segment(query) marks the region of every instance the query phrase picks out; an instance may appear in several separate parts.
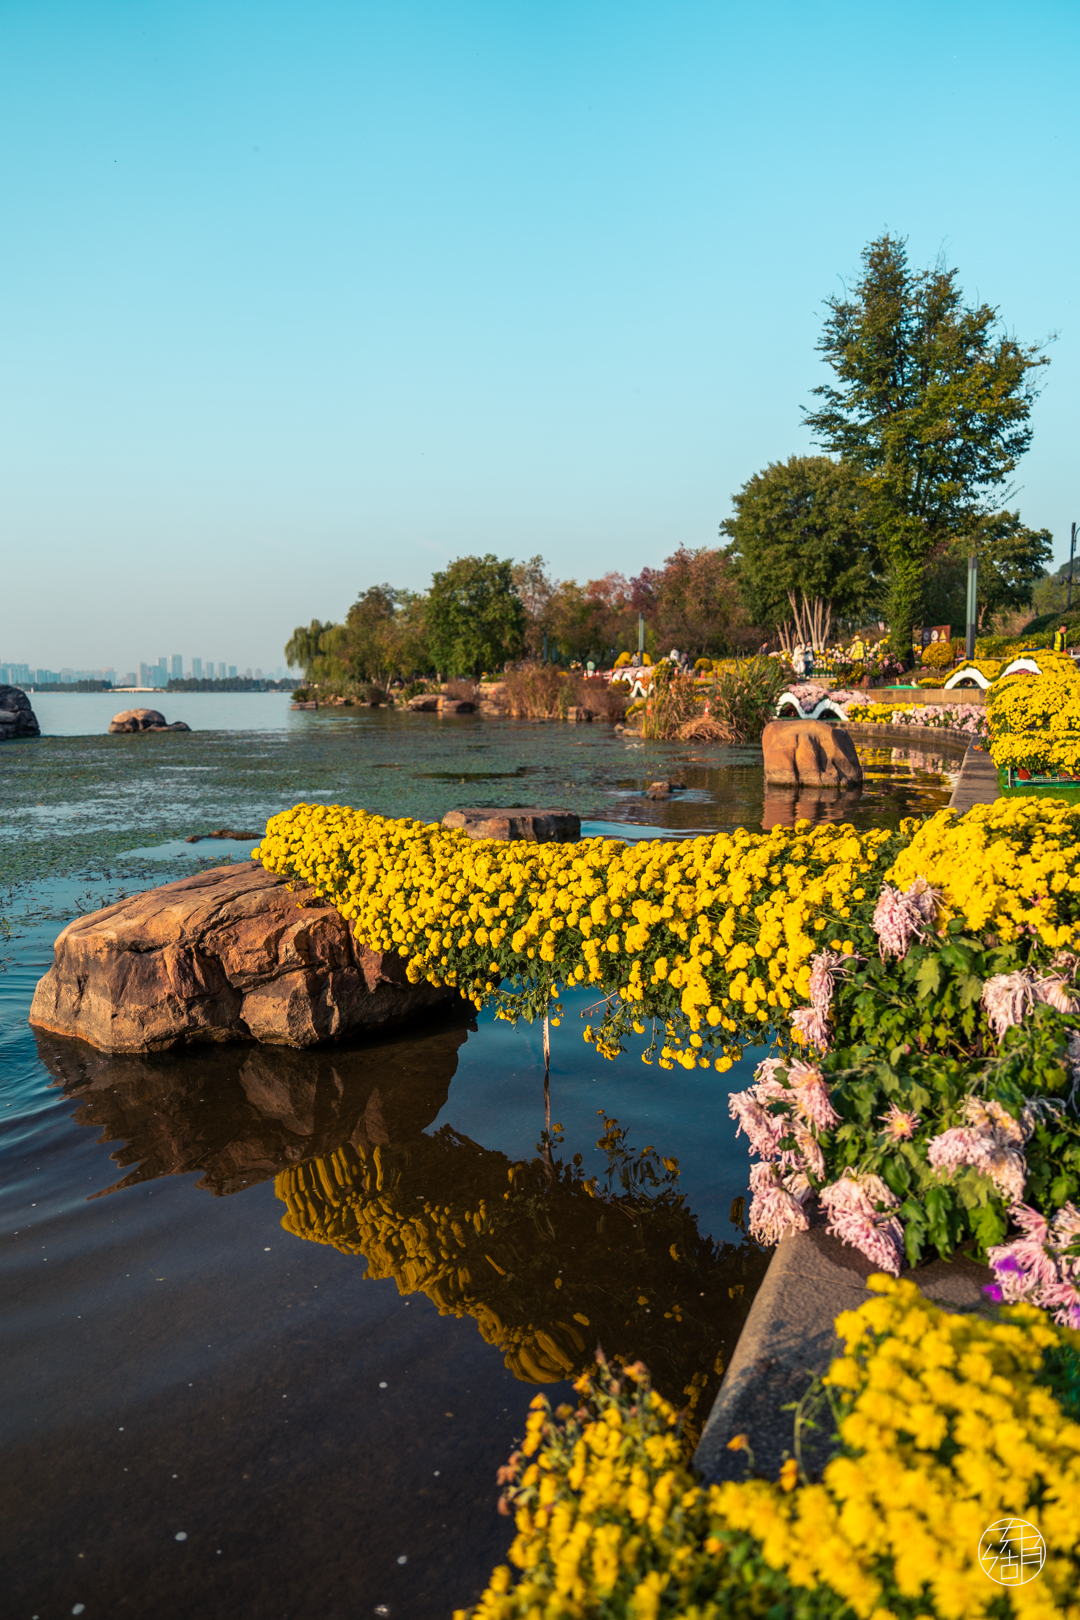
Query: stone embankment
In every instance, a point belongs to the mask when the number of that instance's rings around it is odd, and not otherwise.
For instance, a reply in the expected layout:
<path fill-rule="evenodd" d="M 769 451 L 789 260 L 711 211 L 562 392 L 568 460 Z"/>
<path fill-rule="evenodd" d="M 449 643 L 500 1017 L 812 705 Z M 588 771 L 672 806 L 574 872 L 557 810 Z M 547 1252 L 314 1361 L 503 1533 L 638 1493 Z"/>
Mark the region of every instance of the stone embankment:
<path fill-rule="evenodd" d="M 840 1350 L 833 1323 L 840 1311 L 858 1308 L 870 1298 L 865 1279 L 878 1268 L 858 1250 L 828 1234 L 823 1225 L 781 1238 L 754 1301 L 713 1405 L 693 1460 L 707 1482 L 746 1477 L 745 1453 L 726 1449 L 735 1435 L 747 1435 L 757 1471 L 774 1479 L 792 1443 L 793 1417 L 790 1403 L 799 1400 Z M 981 1289 L 992 1280 L 989 1269 L 958 1253 L 949 1262 L 937 1260 L 902 1273 L 943 1308 L 963 1311 L 981 1310 L 987 1303 Z M 806 1436 L 805 1465 L 820 1468 L 828 1454 L 831 1424 L 826 1417 L 818 1430 Z"/>
<path fill-rule="evenodd" d="M 23 738 L 35 738 L 40 736 L 40 727 L 26 693 L 19 688 L 8 685 L 0 685 L 0 740 L 11 740 Z"/>
<path fill-rule="evenodd" d="M 149 1052 L 189 1043 L 250 1040 L 305 1048 L 332 1038 L 375 1032 L 459 1001 L 456 990 L 407 983 L 404 961 L 397 954 L 376 952 L 357 944 L 338 910 L 299 885 L 294 893 L 282 878 L 253 863 L 209 870 L 130 898 L 69 923 L 55 942 L 53 966 L 37 985 L 29 1020 L 35 1028 L 81 1039 L 106 1052 Z"/>
<path fill-rule="evenodd" d="M 191 729 L 189 725 L 181 720 L 168 724 L 161 712 L 151 708 L 137 708 L 123 711 L 114 716 L 109 727 L 109 734 L 120 734 L 144 732 L 161 732 L 166 731 L 187 732 Z"/>

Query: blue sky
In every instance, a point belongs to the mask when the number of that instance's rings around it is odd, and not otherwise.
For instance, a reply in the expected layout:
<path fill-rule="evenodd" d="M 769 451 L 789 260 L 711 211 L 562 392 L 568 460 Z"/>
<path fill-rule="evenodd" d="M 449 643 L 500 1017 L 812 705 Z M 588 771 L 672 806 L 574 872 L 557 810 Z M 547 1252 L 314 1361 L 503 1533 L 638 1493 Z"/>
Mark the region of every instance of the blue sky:
<path fill-rule="evenodd" d="M 1027 523 L 1052 529 L 1060 559 L 1080 500 L 1071 483 L 1077 389 L 1077 6 L 1060 3 L 660 3 L 457 0 L 129 3 L 0 0 L 0 382 L 1 660 L 120 666 L 174 651 L 272 667 L 296 622 L 340 616 L 359 590 L 380 580 L 420 588 L 453 555 L 546 556 L 556 575 L 583 578 L 658 563 L 676 547 L 713 544 L 733 491 L 767 462 L 810 447 L 800 413 L 822 375 L 815 349 L 824 298 L 857 275 L 861 247 L 885 229 L 906 236 L 916 264 L 943 256 L 1024 341 L 1058 334 L 1016 500 Z"/>

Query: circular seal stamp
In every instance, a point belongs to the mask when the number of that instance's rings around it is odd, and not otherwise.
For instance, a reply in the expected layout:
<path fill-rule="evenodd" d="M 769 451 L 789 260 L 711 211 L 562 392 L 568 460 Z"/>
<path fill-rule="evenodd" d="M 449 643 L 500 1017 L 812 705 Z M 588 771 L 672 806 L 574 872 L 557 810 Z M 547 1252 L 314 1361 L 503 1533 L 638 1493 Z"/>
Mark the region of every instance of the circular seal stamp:
<path fill-rule="evenodd" d="M 987 1528 L 980 1539 L 978 1554 L 981 1567 L 988 1578 L 1004 1586 L 1019 1586 L 1039 1575 L 1045 1561 L 1046 1551 L 1044 1539 L 1036 1526 L 1020 1518 L 1002 1518 Z"/>

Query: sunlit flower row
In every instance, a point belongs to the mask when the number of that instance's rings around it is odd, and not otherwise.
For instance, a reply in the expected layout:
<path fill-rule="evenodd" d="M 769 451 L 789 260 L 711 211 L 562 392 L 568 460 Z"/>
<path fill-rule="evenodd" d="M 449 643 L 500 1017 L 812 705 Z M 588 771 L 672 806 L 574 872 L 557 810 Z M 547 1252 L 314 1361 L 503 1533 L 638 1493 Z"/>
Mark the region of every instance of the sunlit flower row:
<path fill-rule="evenodd" d="M 680 1454 L 676 1413 L 652 1391 L 640 1364 L 578 1381 L 579 1405 L 552 1412 L 544 1396 L 534 1400 L 524 1443 L 501 1473 L 505 1509 L 514 1514 L 516 1538 L 477 1606 L 454 1620 L 559 1620 L 602 1615 L 611 1620 L 811 1615 L 818 1620 L 932 1620 L 979 1620 L 992 1615 L 1071 1620 L 1080 1616 L 1076 1503 L 1080 1498 L 1080 1426 L 1066 1415 L 1053 1386 L 1053 1361 L 1080 1349 L 1079 1337 L 1048 1323 L 1029 1307 L 1014 1308 L 997 1321 L 942 1311 L 920 1295 L 913 1284 L 875 1275 L 869 1282 L 877 1297 L 835 1322 L 844 1349 L 825 1379 L 838 1423 L 838 1446 L 819 1483 L 808 1478 L 794 1455 L 782 1464 L 779 1479 L 701 1486 Z M 1037 1580 L 1000 1582 L 1002 1538 L 989 1528 L 1014 1517 L 1034 1522 L 1046 1552 Z"/>

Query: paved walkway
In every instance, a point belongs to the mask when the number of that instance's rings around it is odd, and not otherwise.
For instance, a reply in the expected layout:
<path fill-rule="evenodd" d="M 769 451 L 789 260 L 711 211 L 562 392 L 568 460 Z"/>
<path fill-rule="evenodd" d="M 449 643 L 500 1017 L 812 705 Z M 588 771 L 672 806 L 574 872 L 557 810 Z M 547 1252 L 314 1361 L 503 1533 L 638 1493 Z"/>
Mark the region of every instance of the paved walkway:
<path fill-rule="evenodd" d="M 967 750 L 959 777 L 949 802 L 949 807 L 962 814 L 975 805 L 992 804 L 999 796 L 998 773 L 990 755 L 973 744 Z"/>

